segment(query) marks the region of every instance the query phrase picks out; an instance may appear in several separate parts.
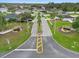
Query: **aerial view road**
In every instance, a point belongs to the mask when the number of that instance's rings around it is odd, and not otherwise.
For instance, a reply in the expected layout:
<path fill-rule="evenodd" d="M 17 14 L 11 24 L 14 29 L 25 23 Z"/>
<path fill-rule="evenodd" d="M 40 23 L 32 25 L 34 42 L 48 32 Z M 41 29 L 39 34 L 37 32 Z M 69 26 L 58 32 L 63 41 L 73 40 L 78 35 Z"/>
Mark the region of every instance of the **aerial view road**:
<path fill-rule="evenodd" d="M 30 38 L 29 37 L 28 41 L 26 41 L 21 45 L 17 48 L 11 52 L 7 54 L 6 54 L 3 56 L 1 57 L 6 58 L 52 58 L 65 57 L 65 58 L 70 57 L 79 57 L 79 54 L 71 52 L 65 49 L 59 45 L 58 46 L 58 42 L 57 44 L 54 39 L 52 41 L 52 35 L 49 27 L 46 19 L 44 19 L 46 18 L 41 16 L 41 21 L 42 21 L 41 25 L 42 23 L 42 33 L 43 31 L 42 35 L 43 49 L 43 53 L 39 54 L 38 52 L 37 54 L 36 44 L 37 40 L 36 42 L 37 28 L 37 15 L 34 20 L 34 23 L 32 29 L 32 34 Z"/>
<path fill-rule="evenodd" d="M 57 0 L 4 0 L 0 0 L 0 58 L 79 58 L 79 1 L 77 0 L 61 0 L 63 1 Z"/>

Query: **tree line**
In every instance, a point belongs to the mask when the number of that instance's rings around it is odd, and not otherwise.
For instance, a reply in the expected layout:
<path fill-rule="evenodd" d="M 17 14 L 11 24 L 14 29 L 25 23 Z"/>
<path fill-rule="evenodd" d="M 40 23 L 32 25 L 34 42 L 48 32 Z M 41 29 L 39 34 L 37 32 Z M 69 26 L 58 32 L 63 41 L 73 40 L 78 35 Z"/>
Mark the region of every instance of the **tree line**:
<path fill-rule="evenodd" d="M 51 3 L 43 4 L 26 4 L 28 3 L 23 4 L 19 4 L 18 2 L 18 4 L 14 4 L 13 2 L 13 4 L 9 3 L 0 3 L 0 6 L 4 5 L 8 7 L 9 5 L 9 7 L 13 5 L 17 5 L 30 6 L 30 8 L 35 7 L 39 8 L 37 7 L 41 8 L 39 7 L 43 6 L 47 8 L 45 9 L 49 9 L 54 8 L 60 9 L 64 11 L 79 11 L 79 3 L 57 3 L 49 2 Z"/>
<path fill-rule="evenodd" d="M 46 8 L 55 8 L 60 9 L 64 11 L 79 11 L 79 3 L 54 3 L 52 2 L 45 5 Z"/>

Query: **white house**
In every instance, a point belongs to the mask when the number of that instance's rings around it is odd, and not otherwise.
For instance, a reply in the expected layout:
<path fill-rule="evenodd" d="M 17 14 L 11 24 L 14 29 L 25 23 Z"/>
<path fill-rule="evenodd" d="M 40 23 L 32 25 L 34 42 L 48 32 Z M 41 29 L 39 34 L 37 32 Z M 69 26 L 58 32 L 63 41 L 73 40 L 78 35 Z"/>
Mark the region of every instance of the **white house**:
<path fill-rule="evenodd" d="M 63 18 L 63 21 L 69 21 L 71 24 L 73 22 L 75 18 L 74 17 L 66 16 Z"/>
<path fill-rule="evenodd" d="M 15 14 L 19 15 L 19 14 L 27 12 L 27 13 L 31 13 L 31 10 L 27 9 L 18 9 L 20 10 L 17 10 L 16 9 Z"/>
<path fill-rule="evenodd" d="M 25 12 L 25 10 L 19 10 L 21 9 L 17 10 L 16 9 L 15 14 L 17 14 L 18 15 Z"/>
<path fill-rule="evenodd" d="M 56 20 L 60 20 L 60 18 L 56 16 L 54 19 Z"/>
<path fill-rule="evenodd" d="M 45 10 L 45 7 L 44 6 L 40 7 L 43 9 L 41 10 Z"/>
<path fill-rule="evenodd" d="M 8 8 L 0 8 L 0 12 L 8 12 Z"/>
<path fill-rule="evenodd" d="M 79 14 L 79 12 L 70 11 L 72 12 L 67 11 L 67 12 L 64 13 L 71 14 L 75 14 L 73 13 Z"/>

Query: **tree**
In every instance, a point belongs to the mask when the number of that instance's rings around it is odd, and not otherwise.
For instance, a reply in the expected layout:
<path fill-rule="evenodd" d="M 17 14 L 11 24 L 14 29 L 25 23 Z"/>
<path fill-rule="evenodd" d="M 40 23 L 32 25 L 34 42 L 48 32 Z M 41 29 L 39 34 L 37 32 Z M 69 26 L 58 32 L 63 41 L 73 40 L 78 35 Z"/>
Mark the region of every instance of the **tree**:
<path fill-rule="evenodd" d="M 21 21 L 29 18 L 32 19 L 33 19 L 33 18 L 30 13 L 25 13 L 27 12 L 21 14 L 17 17 L 19 17 Z"/>
<path fill-rule="evenodd" d="M 72 23 L 72 27 L 75 29 L 76 29 L 77 32 L 79 32 L 79 17 L 77 17 L 75 21 Z"/>
<path fill-rule="evenodd" d="M 6 21 L 3 16 L 1 12 L 0 15 L 0 31 L 4 30 L 6 27 Z"/>

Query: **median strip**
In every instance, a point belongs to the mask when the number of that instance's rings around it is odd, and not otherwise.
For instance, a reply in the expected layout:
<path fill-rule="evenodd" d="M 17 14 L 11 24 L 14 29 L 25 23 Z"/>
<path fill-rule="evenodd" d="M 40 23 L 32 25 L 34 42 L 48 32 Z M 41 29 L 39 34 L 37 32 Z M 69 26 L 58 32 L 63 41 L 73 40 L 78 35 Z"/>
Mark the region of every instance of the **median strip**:
<path fill-rule="evenodd" d="M 39 39 L 39 34 L 37 34 L 37 38 L 36 41 L 37 39 L 36 44 L 37 53 L 39 54 L 43 53 L 43 46 L 42 37 L 41 35 Z"/>
<path fill-rule="evenodd" d="M 36 47 L 37 51 L 35 51 L 39 54 L 43 53 L 43 48 L 42 35 L 42 30 L 41 21 L 41 17 L 39 12 L 38 14 L 38 29 L 36 39 Z"/>

